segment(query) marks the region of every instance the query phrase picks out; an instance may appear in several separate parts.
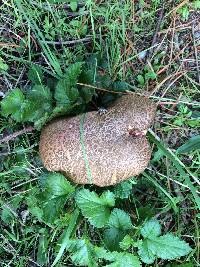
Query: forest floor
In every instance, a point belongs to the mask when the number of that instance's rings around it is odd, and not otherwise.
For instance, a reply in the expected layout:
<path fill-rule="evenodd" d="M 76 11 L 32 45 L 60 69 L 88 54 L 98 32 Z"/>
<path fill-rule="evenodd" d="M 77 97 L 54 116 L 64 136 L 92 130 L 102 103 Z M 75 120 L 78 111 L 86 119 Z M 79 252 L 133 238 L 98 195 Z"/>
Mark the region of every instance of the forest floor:
<path fill-rule="evenodd" d="M 0 175 L 0 266 L 24 267 L 28 266 L 98 266 L 127 267 L 148 266 L 187 267 L 200 266 L 200 65 L 200 1 L 123 0 L 87 0 L 82 2 L 55 0 L 42 1 L 14 0 L 3 0 L 0 5 Z M 125 93 L 130 91 L 147 96 L 158 105 L 155 121 L 148 134 L 152 149 L 152 157 L 147 169 L 140 175 L 118 185 L 105 188 L 74 185 L 66 180 L 61 174 L 49 174 L 43 166 L 38 151 L 40 131 L 44 124 L 51 119 L 60 115 L 72 115 L 106 106 L 115 98 L 116 94 Z M 63 83 L 68 84 L 70 88 L 64 89 Z"/>

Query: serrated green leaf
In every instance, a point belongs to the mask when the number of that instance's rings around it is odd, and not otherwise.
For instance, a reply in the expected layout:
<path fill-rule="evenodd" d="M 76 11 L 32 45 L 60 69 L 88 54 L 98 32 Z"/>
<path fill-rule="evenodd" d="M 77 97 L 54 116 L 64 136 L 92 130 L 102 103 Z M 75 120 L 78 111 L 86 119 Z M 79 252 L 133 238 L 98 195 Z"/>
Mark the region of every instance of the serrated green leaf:
<path fill-rule="evenodd" d="M 32 87 L 31 91 L 28 92 L 27 99 L 25 102 L 24 112 L 23 113 L 23 117 L 24 121 L 30 121 L 35 123 L 43 117 L 46 117 L 52 110 L 52 96 L 49 88 L 45 86 L 41 85 L 36 85 Z"/>
<path fill-rule="evenodd" d="M 77 194 L 75 199 L 78 206 L 81 210 L 83 215 L 84 216 L 88 219 L 90 223 L 98 228 L 100 228 L 104 226 L 108 221 L 110 216 L 110 208 L 114 206 L 115 203 L 114 194 L 109 191 L 104 192 L 100 197 L 93 191 L 92 192 L 86 189 L 82 189 Z"/>
<path fill-rule="evenodd" d="M 114 227 L 124 231 L 132 229 L 133 227 L 130 217 L 127 213 L 122 210 L 116 208 L 112 210 L 109 220 L 107 224 L 110 227 Z"/>
<path fill-rule="evenodd" d="M 49 173 L 45 175 L 42 175 L 41 179 L 42 179 L 43 192 L 41 192 L 38 196 L 38 203 L 37 203 L 40 207 L 42 209 L 43 213 L 42 219 L 46 222 L 48 223 L 52 223 L 57 219 L 59 215 L 62 211 L 65 204 L 68 199 L 74 191 L 75 189 L 66 179 L 62 174 L 56 173 Z"/>
<path fill-rule="evenodd" d="M 142 266 L 140 261 L 139 261 L 138 257 L 130 253 L 122 252 L 107 252 L 105 249 L 101 248 L 95 248 L 96 253 L 100 259 L 101 258 L 102 258 L 108 261 L 112 262 L 112 263 L 105 266 L 106 267 L 125 267 L 123 266 L 130 267 L 140 267 Z"/>
<path fill-rule="evenodd" d="M 120 246 L 119 244 L 123 239 L 126 234 L 126 233 L 119 229 L 114 227 L 109 227 L 111 228 L 105 229 L 103 237 L 104 243 L 107 249 L 109 249 L 111 251 L 120 251 Z"/>
<path fill-rule="evenodd" d="M 116 250 L 117 252 L 120 248 L 119 243 L 120 243 L 126 234 L 126 231 L 132 229 L 133 227 L 132 223 L 131 222 L 130 217 L 127 213 L 122 210 L 115 208 L 111 213 L 109 220 L 107 224 L 107 225 L 109 228 L 104 231 L 104 241 L 108 249 L 112 251 Z"/>
<path fill-rule="evenodd" d="M 112 84 L 112 89 L 116 92 L 123 92 L 127 90 L 128 90 L 128 84 L 126 82 L 122 81 L 117 81 Z"/>
<path fill-rule="evenodd" d="M 115 199 L 114 195 L 111 191 L 107 190 L 108 191 L 104 191 L 100 197 L 101 200 L 104 205 L 111 207 L 113 207 L 115 204 Z"/>
<path fill-rule="evenodd" d="M 39 102 L 44 101 L 50 102 L 52 100 L 52 96 L 50 90 L 47 86 L 41 85 L 34 85 L 31 89 L 31 90 L 28 94 L 28 98 L 32 100 L 39 101 Z"/>
<path fill-rule="evenodd" d="M 177 153 L 188 153 L 195 149 L 195 150 L 200 149 L 200 135 L 199 135 L 192 137 L 184 144 L 177 149 Z"/>
<path fill-rule="evenodd" d="M 179 257 L 187 255 L 192 250 L 188 244 L 185 241 L 181 240 L 177 237 L 169 233 L 168 234 L 158 237 L 151 239 L 149 246 L 153 254 L 157 255 L 156 256 L 165 260 L 172 260 Z"/>
<path fill-rule="evenodd" d="M 42 69 L 41 68 L 39 65 L 32 65 L 28 72 L 28 79 L 32 81 L 33 84 L 42 84 L 44 78 Z"/>
<path fill-rule="evenodd" d="M 133 184 L 132 184 L 128 181 L 124 181 L 120 183 L 115 186 L 114 191 L 115 196 L 122 199 L 127 199 L 130 195 L 132 190 Z"/>
<path fill-rule="evenodd" d="M 77 6 L 78 6 L 77 0 L 71 0 L 70 3 L 70 7 L 73 12 L 75 12 L 77 10 Z"/>
<path fill-rule="evenodd" d="M 78 62 L 69 66 L 63 78 L 59 80 L 56 86 L 54 96 L 58 103 L 59 104 L 67 104 L 71 101 L 73 102 L 77 100 L 79 96 L 79 94 L 76 84 L 78 80 L 78 78 L 79 74 L 80 76 L 82 63 Z"/>
<path fill-rule="evenodd" d="M 112 80 L 108 74 L 99 74 L 97 73 L 95 80 L 95 82 L 97 86 L 97 87 L 102 88 L 110 88 L 112 84 Z M 117 90 L 117 83 L 116 85 L 116 92 Z"/>
<path fill-rule="evenodd" d="M 50 223 L 54 223 L 55 219 L 56 220 L 63 209 L 64 206 L 67 200 L 67 197 L 65 196 L 53 197 L 51 198 L 48 194 L 48 198 L 46 195 L 46 198 L 41 204 L 43 212 L 43 216 L 42 218 L 45 222 Z"/>
<path fill-rule="evenodd" d="M 56 86 L 55 90 L 54 97 L 57 101 L 58 104 L 61 105 L 70 105 L 70 100 L 67 94 L 67 90 L 71 89 L 70 88 L 67 83 L 65 79 L 61 80 L 59 80 Z"/>
<path fill-rule="evenodd" d="M 140 267 L 142 266 L 140 261 L 139 261 L 138 257 L 130 253 L 119 253 L 116 257 L 114 262 L 105 266 L 106 267 L 125 267 L 123 266 L 130 267 Z"/>
<path fill-rule="evenodd" d="M 67 69 L 65 76 L 68 80 L 70 86 L 76 85 L 78 77 L 79 76 L 81 72 L 82 64 L 81 62 L 77 62 L 75 63 L 70 65 Z"/>
<path fill-rule="evenodd" d="M 138 250 L 138 254 L 143 262 L 148 264 L 152 264 L 155 261 L 156 257 L 152 252 L 150 248 L 148 247 L 150 247 L 149 242 L 151 242 L 147 239 L 148 240 L 144 240 L 142 244 L 140 246 Z"/>
<path fill-rule="evenodd" d="M 147 222 L 146 222 L 141 231 L 142 236 L 145 237 L 142 244 L 139 246 L 138 253 L 139 254 L 142 261 L 149 264 L 153 263 L 156 257 L 166 260 L 172 260 L 186 255 L 192 250 L 188 244 L 186 242 L 171 234 L 167 234 L 163 236 L 159 236 L 161 231 L 159 222 L 153 219 Z"/>
<path fill-rule="evenodd" d="M 23 102 L 24 104 L 25 97 L 23 93 L 20 89 L 17 88 L 9 92 L 7 96 L 1 101 L 1 114 L 6 117 L 9 115 L 10 115 L 18 122 L 22 121 L 23 119 L 22 108 Z"/>
<path fill-rule="evenodd" d="M 35 129 L 40 130 L 41 130 L 42 127 L 50 120 L 51 116 L 52 115 L 48 115 L 50 114 L 46 112 L 47 113 L 44 113 L 41 117 L 34 121 L 34 125 Z"/>
<path fill-rule="evenodd" d="M 154 219 L 147 221 L 144 225 L 141 230 L 141 235 L 145 238 L 151 237 L 158 236 L 161 234 L 161 227 L 159 221 L 155 219 Z"/>
<path fill-rule="evenodd" d="M 46 189 L 48 193 L 53 195 L 54 196 L 61 196 L 65 195 L 70 194 L 75 191 L 75 189 L 70 183 L 62 174 L 58 173 L 50 173 L 46 181 Z"/>
<path fill-rule="evenodd" d="M 119 244 L 121 249 L 125 250 L 129 249 L 133 242 L 133 240 L 130 235 L 125 235 L 127 236 L 124 236 L 123 240 L 119 243 L 121 244 Z"/>
<path fill-rule="evenodd" d="M 68 252 L 69 250 L 72 254 L 70 256 L 71 259 L 75 265 L 82 266 L 87 266 L 96 267 L 97 265 L 93 257 L 94 257 L 93 247 L 91 243 L 87 240 L 85 239 L 81 239 L 83 240 L 70 240 L 70 243 L 68 247 Z"/>

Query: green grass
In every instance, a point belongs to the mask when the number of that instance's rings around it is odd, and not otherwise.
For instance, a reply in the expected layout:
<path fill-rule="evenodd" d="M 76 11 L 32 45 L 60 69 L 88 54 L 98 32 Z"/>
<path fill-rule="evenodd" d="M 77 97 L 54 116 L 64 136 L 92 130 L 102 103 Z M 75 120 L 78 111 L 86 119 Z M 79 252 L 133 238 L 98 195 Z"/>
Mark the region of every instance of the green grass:
<path fill-rule="evenodd" d="M 126 266 L 120 263 L 123 258 L 136 267 L 140 258 L 144 266 L 191 267 L 200 265 L 200 161 L 199 142 L 193 141 L 188 148 L 188 140 L 199 135 L 200 123 L 200 110 L 198 70 L 197 61 L 200 57 L 197 24 L 199 16 L 200 1 L 191 1 L 182 5 L 182 1 L 165 1 L 164 13 L 153 50 L 151 46 L 163 1 L 156 0 L 152 1 L 87 1 L 74 10 L 64 1 L 38 1 L 14 0 L 2 2 L 0 9 L 0 96 L 6 96 L 2 100 L 0 118 L 0 240 L 0 266 L 78 266 L 78 262 L 85 266 Z M 116 93 L 129 91 L 149 96 L 158 106 L 155 122 L 148 134 L 152 147 L 152 157 L 149 165 L 143 174 L 119 185 L 106 188 L 98 188 L 94 186 L 84 186 L 88 191 L 84 191 L 82 186 L 69 184 L 62 176 L 52 178 L 43 167 L 38 151 L 40 129 L 49 119 L 63 114 L 72 115 L 106 105 L 115 98 Z M 170 233 L 171 240 L 175 236 L 187 242 L 193 250 L 188 249 L 186 244 L 180 258 L 176 257 L 172 260 L 164 260 L 171 255 L 160 256 L 160 250 L 156 248 L 156 257 L 150 264 L 141 251 L 141 246 L 147 242 L 161 242 L 163 236 Z M 142 234 L 144 226 L 150 231 L 149 221 L 159 230 L 158 220 L 161 226 L 160 238 L 150 235 L 149 239 Z M 37 130 L 20 135 L 6 142 L 1 142 L 1 138 L 11 135 L 29 126 L 34 126 Z M 89 208 L 95 203 L 99 222 L 95 222 L 94 215 Z M 62 90 L 63 83 L 69 83 L 73 94 Z M 6 102 L 7 96 L 17 89 L 19 93 Z M 85 193 L 89 195 L 89 202 L 81 202 Z M 62 94 L 70 101 L 62 103 Z M 178 148 L 185 144 L 187 148 L 185 152 Z M 169 251 L 175 250 L 168 241 Z M 162 242 L 163 250 L 166 254 L 167 247 Z M 91 87 L 80 85 L 87 84 Z"/>

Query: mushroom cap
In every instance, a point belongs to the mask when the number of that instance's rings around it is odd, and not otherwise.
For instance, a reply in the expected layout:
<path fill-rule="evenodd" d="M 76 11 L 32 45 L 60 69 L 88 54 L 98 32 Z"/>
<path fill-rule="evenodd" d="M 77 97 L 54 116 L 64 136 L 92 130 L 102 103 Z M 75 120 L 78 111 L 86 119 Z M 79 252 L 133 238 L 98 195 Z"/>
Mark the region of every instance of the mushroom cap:
<path fill-rule="evenodd" d="M 74 182 L 80 184 L 94 184 L 102 187 L 113 185 L 138 174 L 142 172 L 147 166 L 151 156 L 151 149 L 145 135 L 133 136 L 129 133 L 129 129 L 135 129 L 140 132 L 146 131 L 150 126 L 155 116 L 156 106 L 148 98 L 133 94 L 123 96 L 112 105 L 105 114 L 101 115 L 95 111 L 86 113 L 70 118 L 61 118 L 49 123 L 48 125 L 44 127 L 41 133 L 39 148 L 41 158 L 45 167 L 50 171 L 61 171 Z"/>

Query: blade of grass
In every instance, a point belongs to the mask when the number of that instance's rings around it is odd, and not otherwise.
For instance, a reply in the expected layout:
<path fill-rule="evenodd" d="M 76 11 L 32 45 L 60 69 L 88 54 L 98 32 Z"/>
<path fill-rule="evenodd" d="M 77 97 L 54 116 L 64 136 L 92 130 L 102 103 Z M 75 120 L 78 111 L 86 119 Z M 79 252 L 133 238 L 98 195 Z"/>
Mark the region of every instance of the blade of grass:
<path fill-rule="evenodd" d="M 175 167 L 176 167 L 180 174 L 185 180 L 186 185 L 188 185 L 194 198 L 196 204 L 199 210 L 200 210 L 200 198 L 197 194 L 194 186 L 190 179 L 190 175 L 192 177 L 194 181 L 198 184 L 200 184 L 200 183 L 197 177 L 186 168 L 186 167 L 178 158 L 169 148 L 165 148 L 165 147 L 160 140 L 158 136 L 156 136 L 154 132 L 150 129 L 148 132 L 148 136 L 151 141 L 156 144 L 159 149 L 161 149 L 165 156 L 169 158 L 173 163 Z"/>
<path fill-rule="evenodd" d="M 45 72 L 53 77 L 57 78 L 58 80 L 60 76 L 55 73 L 51 72 L 47 69 L 41 65 L 36 64 L 28 60 L 26 60 L 22 58 L 13 56 L 13 55 L 5 53 L 6 52 L 1 51 L 1 54 L 8 58 L 10 58 L 14 60 L 15 61 L 26 64 L 31 66 L 32 65 L 37 65 Z"/>
<path fill-rule="evenodd" d="M 70 237 L 73 233 L 76 228 L 76 227 L 78 224 L 77 219 L 78 221 L 79 213 L 79 209 L 76 209 L 73 213 L 67 229 L 66 229 L 63 237 L 62 242 L 60 245 L 60 248 L 58 253 L 51 267 L 55 266 L 59 261 L 61 258 L 67 245 L 68 245 L 68 241 Z"/>
<path fill-rule="evenodd" d="M 172 204 L 172 208 L 173 208 L 175 213 L 179 212 L 178 211 L 178 206 L 177 208 L 176 203 L 173 198 L 155 179 L 148 174 L 147 173 L 143 173 L 143 177 L 144 176 L 151 182 L 161 191 L 168 197 Z"/>
<path fill-rule="evenodd" d="M 49 62 L 53 69 L 53 70 L 57 75 L 62 76 L 62 71 L 59 62 L 57 58 L 51 51 L 51 50 L 48 45 L 45 41 L 45 39 L 36 22 L 35 21 L 29 14 L 31 14 L 31 10 L 25 9 L 25 8 L 22 3 L 22 0 L 16 0 L 16 2 L 17 6 L 21 13 L 24 17 L 30 26 L 42 48 Z M 25 3 L 27 2 L 25 1 L 24 1 Z"/>

